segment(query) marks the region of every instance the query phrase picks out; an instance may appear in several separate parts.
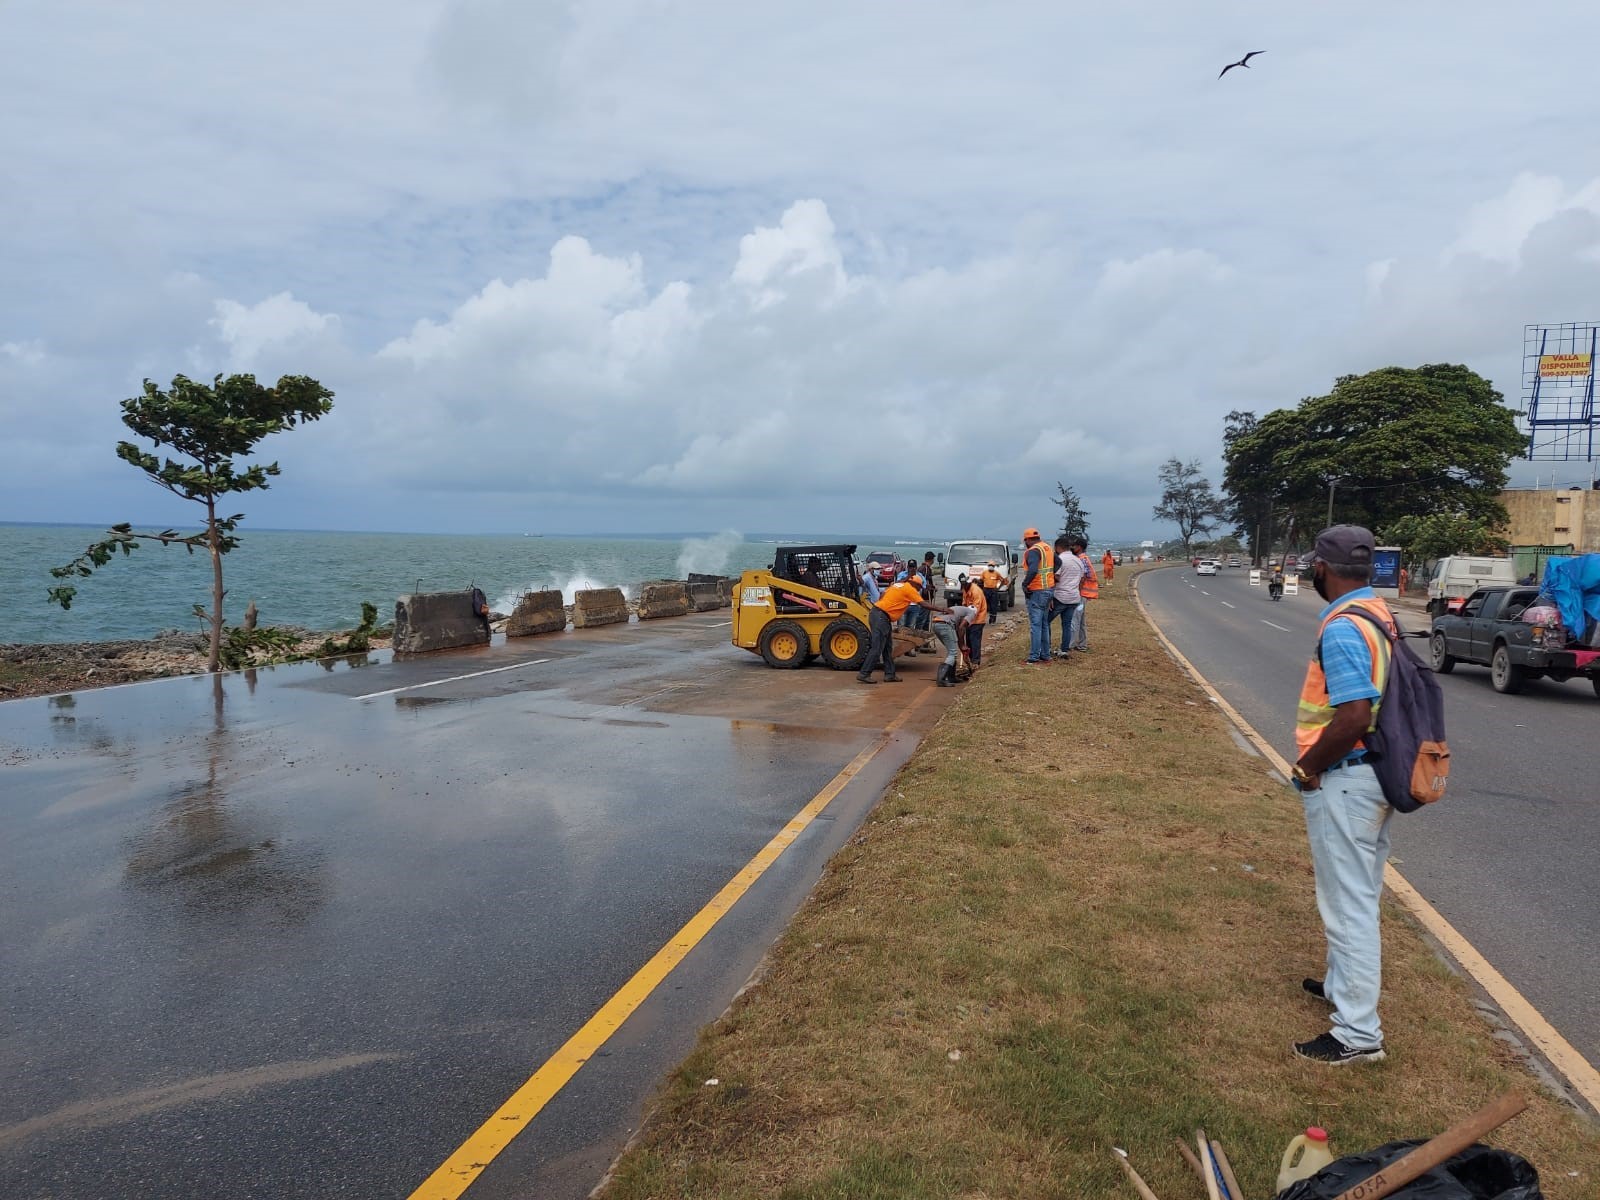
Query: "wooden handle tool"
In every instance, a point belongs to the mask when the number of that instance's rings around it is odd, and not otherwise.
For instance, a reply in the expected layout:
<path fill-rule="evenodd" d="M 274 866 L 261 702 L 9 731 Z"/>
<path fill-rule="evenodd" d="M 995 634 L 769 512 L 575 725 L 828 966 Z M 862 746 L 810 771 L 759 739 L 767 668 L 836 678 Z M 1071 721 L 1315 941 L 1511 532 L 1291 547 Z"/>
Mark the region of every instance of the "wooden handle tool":
<path fill-rule="evenodd" d="M 1191 1166 L 1199 1180 L 1204 1183 L 1204 1169 L 1195 1154 L 1193 1149 L 1182 1138 L 1174 1138 L 1174 1142 L 1187 1163 Z"/>
<path fill-rule="evenodd" d="M 1198 1152 L 1197 1157 L 1202 1166 L 1203 1181 L 1206 1187 L 1209 1200 L 1221 1200 L 1207 1137 L 1203 1128 L 1196 1128 L 1196 1140 Z"/>
<path fill-rule="evenodd" d="M 1215 1159 L 1221 1170 L 1229 1192 L 1233 1200 L 1242 1200 L 1242 1195 L 1227 1157 L 1218 1141 L 1212 1140 L 1210 1144 Z"/>
<path fill-rule="evenodd" d="M 1132 1166 L 1126 1151 L 1117 1147 L 1113 1147 L 1114 1154 L 1131 1182 L 1143 1200 L 1158 1200 L 1155 1195 Z"/>
<path fill-rule="evenodd" d="M 1515 1093 L 1508 1093 L 1371 1176 L 1344 1191 L 1336 1200 L 1379 1200 L 1458 1153 L 1520 1113 L 1528 1106 L 1525 1098 Z"/>

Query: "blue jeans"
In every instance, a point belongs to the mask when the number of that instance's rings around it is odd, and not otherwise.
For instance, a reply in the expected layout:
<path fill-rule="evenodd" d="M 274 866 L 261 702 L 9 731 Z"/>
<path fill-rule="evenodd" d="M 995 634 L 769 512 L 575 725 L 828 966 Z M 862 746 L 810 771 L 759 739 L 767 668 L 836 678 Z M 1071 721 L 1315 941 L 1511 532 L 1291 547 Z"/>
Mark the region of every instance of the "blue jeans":
<path fill-rule="evenodd" d="M 1040 588 L 1027 594 L 1026 599 L 1030 631 L 1030 648 L 1028 662 L 1048 661 L 1050 657 L 1049 634 L 1049 616 L 1052 597 L 1048 589 Z"/>
<path fill-rule="evenodd" d="M 1376 1048 L 1383 1043 L 1377 1008 L 1381 984 L 1381 946 L 1379 928 L 1379 904 L 1390 843 L 1388 825 L 1394 810 L 1387 804 L 1372 766 L 1359 763 L 1324 773 L 1319 790 L 1301 793 L 1315 875 L 1315 894 L 1327 941 L 1326 995 L 1335 1007 L 1331 1031 L 1343 1044 L 1359 1049 Z"/>
<path fill-rule="evenodd" d="M 1049 619 L 1050 625 L 1059 619 L 1061 623 L 1060 654 L 1065 658 L 1071 647 L 1071 638 L 1073 631 L 1074 614 L 1082 607 L 1081 603 L 1065 602 L 1052 600 Z M 1047 649 L 1052 640 L 1049 625 L 1047 625 L 1046 638 Z"/>

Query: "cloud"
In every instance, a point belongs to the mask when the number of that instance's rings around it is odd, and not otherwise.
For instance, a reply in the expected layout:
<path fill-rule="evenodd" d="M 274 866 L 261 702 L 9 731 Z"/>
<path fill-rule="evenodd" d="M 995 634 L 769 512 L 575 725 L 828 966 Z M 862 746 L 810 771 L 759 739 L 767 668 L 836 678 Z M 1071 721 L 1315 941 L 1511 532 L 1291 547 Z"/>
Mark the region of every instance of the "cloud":
<path fill-rule="evenodd" d="M 1304 8 L 1160 0 L 1137 22 L 1120 9 L 1030 2 L 984 7 L 931 0 L 910 23 L 899 10 L 821 0 L 800 10 L 712 0 L 690 11 L 645 0 L 428 0 L 400 6 L 353 0 L 335 15 L 309 0 L 249 11 L 92 2 L 10 11 L 0 76 L 26 102 L 0 106 L 11 169 L 0 182 L 0 255 L 21 285 L 0 292 L 0 417 L 16 449 L 0 482 L 0 516 L 29 516 L 59 470 L 74 471 L 76 517 L 128 513 L 134 485 L 107 449 L 120 433 L 115 403 L 148 378 L 231 369 L 314 373 L 338 393 L 332 416 L 277 442 L 287 476 L 260 503 L 273 523 L 524 529 L 532 507 L 543 529 L 709 528 L 790 526 L 795 512 L 840 531 L 889 519 L 1007 530 L 1037 521 L 1057 478 L 1076 487 L 1101 528 L 1147 530 L 1156 463 L 1169 456 L 1215 461 L 1223 413 L 1291 404 L 1348 371 L 1449 358 L 1467 362 L 1515 394 L 1524 323 L 1590 317 L 1600 259 L 1600 163 L 1582 111 L 1539 39 L 1509 40 L 1493 6 L 1363 1 L 1333 25 Z M 1269 54 L 1218 82 L 1244 20 Z M 1549 0 L 1552 26 L 1587 16 L 1579 0 Z"/>
<path fill-rule="evenodd" d="M 280 347 L 338 331 L 338 320 L 336 316 L 316 312 L 287 292 L 279 292 L 251 306 L 227 299 L 215 300 L 216 315 L 209 323 L 227 346 L 231 362 L 238 367 L 247 367 L 255 363 L 265 348 Z"/>

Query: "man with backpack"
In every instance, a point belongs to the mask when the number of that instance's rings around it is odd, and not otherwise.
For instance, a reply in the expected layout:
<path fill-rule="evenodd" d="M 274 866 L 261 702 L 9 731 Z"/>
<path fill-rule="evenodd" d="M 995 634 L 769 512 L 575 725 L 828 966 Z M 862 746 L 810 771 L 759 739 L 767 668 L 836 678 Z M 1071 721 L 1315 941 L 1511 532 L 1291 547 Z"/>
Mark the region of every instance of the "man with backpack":
<path fill-rule="evenodd" d="M 1327 968 L 1324 980 L 1305 979 L 1303 989 L 1333 1005 L 1332 1030 L 1293 1048 L 1297 1056 L 1333 1066 L 1385 1058 L 1377 1007 L 1381 983 L 1379 903 L 1390 844 L 1388 824 L 1394 812 L 1369 755 L 1369 743 L 1391 670 L 1397 627 L 1391 612 L 1370 586 L 1375 538 L 1366 528 L 1342 524 L 1324 530 L 1316 539 L 1311 582 L 1327 605 L 1321 614 L 1317 646 L 1302 688 L 1296 724 L 1297 759 L 1292 782 L 1301 794 L 1315 874 L 1316 899 L 1327 939 Z"/>

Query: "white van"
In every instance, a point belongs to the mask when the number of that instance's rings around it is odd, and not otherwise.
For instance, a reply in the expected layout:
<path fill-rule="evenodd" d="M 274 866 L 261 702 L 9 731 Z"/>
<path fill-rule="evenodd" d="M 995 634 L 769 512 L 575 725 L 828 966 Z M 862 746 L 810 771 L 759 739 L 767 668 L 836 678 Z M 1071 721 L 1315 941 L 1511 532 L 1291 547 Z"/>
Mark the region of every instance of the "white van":
<path fill-rule="evenodd" d="M 1015 602 L 1015 593 L 1013 572 L 1017 557 L 1007 542 L 998 540 L 966 539 L 947 543 L 942 556 L 945 592 L 947 600 L 954 602 L 959 596 L 959 577 L 966 574 L 971 580 L 981 577 L 988 562 L 993 561 L 1002 578 L 1000 609 L 1009 609 Z"/>
<path fill-rule="evenodd" d="M 1459 607 L 1459 602 L 1481 587 L 1500 585 L 1511 585 L 1516 582 L 1514 561 L 1508 558 L 1450 556 L 1436 560 L 1428 581 L 1428 611 L 1434 616 L 1452 609 L 1452 601 L 1458 602 L 1453 607 Z"/>

